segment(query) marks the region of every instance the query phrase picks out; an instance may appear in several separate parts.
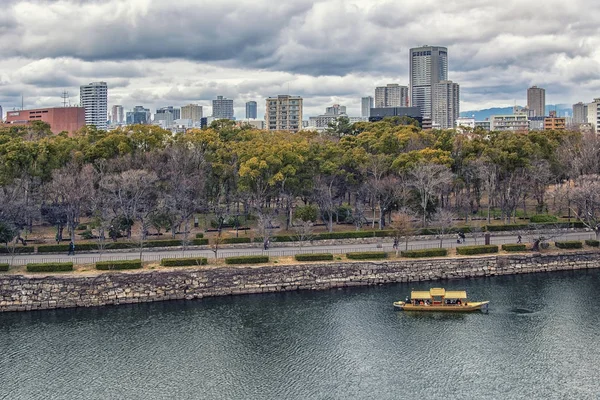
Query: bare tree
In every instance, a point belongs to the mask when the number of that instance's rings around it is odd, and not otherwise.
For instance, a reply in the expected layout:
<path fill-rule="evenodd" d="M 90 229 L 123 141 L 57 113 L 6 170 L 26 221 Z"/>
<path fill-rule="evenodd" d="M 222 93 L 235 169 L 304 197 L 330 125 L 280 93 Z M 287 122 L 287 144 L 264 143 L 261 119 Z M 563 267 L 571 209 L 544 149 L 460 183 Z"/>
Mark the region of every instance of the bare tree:
<path fill-rule="evenodd" d="M 448 234 L 454 231 L 454 224 L 455 214 L 451 211 L 440 209 L 431 217 L 432 228 L 436 233 L 440 240 L 440 248 L 444 247 L 443 246 L 443 237 Z"/>
<path fill-rule="evenodd" d="M 399 244 L 401 239 L 404 239 L 405 245 L 405 250 L 408 250 L 408 243 L 411 237 L 413 237 L 417 231 L 414 221 L 416 218 L 414 214 L 410 211 L 406 209 L 401 209 L 394 217 L 391 225 L 393 230 L 394 236 L 394 241 L 396 253 L 397 257 L 399 253 Z"/>
<path fill-rule="evenodd" d="M 572 210 L 580 221 L 588 228 L 594 231 L 597 240 L 600 239 L 600 175 L 585 175 L 576 180 L 575 185 L 571 193 L 571 200 Z"/>
<path fill-rule="evenodd" d="M 409 179 L 409 183 L 419 194 L 421 210 L 423 214 L 422 218 L 423 226 L 427 226 L 427 208 L 431 199 L 438 195 L 440 190 L 452 180 L 452 175 L 450 171 L 447 167 L 437 164 L 428 164 L 420 163 L 410 172 Z"/>
<path fill-rule="evenodd" d="M 474 163 L 475 168 L 478 179 L 482 181 L 488 196 L 487 207 L 487 223 L 490 224 L 491 222 L 491 213 L 492 201 L 496 194 L 498 178 L 498 166 L 488 161 L 479 161 Z"/>
<path fill-rule="evenodd" d="M 545 200 L 546 192 L 551 181 L 554 175 L 550 169 L 550 164 L 547 160 L 541 159 L 537 159 L 532 162 L 529 170 L 531 171 L 529 185 L 530 186 L 534 197 L 537 202 L 536 211 L 541 214 L 547 208 Z"/>

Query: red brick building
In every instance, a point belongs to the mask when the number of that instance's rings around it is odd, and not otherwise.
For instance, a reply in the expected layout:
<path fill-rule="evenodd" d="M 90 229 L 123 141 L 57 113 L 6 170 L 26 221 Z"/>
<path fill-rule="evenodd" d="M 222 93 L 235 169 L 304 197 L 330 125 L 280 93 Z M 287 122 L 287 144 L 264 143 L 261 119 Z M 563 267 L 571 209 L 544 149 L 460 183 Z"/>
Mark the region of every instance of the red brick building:
<path fill-rule="evenodd" d="M 51 131 L 55 134 L 65 131 L 72 134 L 81 128 L 85 125 L 85 109 L 82 107 L 62 107 L 58 108 L 49 108 L 14 111 L 8 111 L 6 115 L 6 123 L 11 124 L 25 124 L 34 121 L 42 121 L 47 123 L 51 126 Z"/>

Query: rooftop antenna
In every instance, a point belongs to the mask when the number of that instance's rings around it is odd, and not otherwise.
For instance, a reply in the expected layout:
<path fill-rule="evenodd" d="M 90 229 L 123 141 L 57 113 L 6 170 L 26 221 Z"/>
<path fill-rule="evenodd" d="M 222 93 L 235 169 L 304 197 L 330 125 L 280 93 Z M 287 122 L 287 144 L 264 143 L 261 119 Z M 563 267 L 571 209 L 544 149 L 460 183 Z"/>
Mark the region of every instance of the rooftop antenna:
<path fill-rule="evenodd" d="M 61 96 L 63 100 L 63 107 L 68 107 L 69 103 L 69 96 L 67 91 L 66 90 L 62 92 L 62 96 Z"/>

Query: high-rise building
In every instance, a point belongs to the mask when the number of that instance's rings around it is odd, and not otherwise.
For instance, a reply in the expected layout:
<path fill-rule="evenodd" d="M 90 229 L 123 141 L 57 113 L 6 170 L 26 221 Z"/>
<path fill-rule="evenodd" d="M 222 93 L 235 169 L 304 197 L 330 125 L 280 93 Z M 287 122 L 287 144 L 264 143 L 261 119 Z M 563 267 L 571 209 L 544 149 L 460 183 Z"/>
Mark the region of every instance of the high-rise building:
<path fill-rule="evenodd" d="M 250 101 L 246 103 L 246 109 L 245 116 L 246 114 L 246 119 L 256 119 L 257 117 L 257 102 L 253 101 Z"/>
<path fill-rule="evenodd" d="M 276 97 L 269 97 L 266 101 L 266 114 L 265 112 L 266 126 L 266 130 L 276 130 L 296 132 L 302 128 L 303 108 L 303 100 L 301 96 L 280 95 Z"/>
<path fill-rule="evenodd" d="M 424 118 L 430 119 L 432 114 L 432 89 L 433 85 L 439 82 L 448 80 L 448 53 L 446 47 L 428 46 L 410 49 L 409 59 L 410 97 L 410 105 L 420 107 Z"/>
<path fill-rule="evenodd" d="M 107 130 L 107 111 L 108 106 L 107 95 L 107 82 L 92 82 L 91 84 L 80 86 L 80 105 L 85 108 L 85 115 L 86 125 L 91 126 L 95 126 L 99 130 Z"/>
<path fill-rule="evenodd" d="M 217 96 L 217 99 L 212 101 L 213 109 L 213 113 L 212 115 L 214 119 L 227 119 L 234 120 L 234 108 L 232 99 L 227 99 L 222 96 Z"/>
<path fill-rule="evenodd" d="M 370 109 L 374 107 L 374 98 L 370 96 L 366 96 L 368 97 L 362 97 L 361 100 L 361 117 L 366 118 L 370 117 Z"/>
<path fill-rule="evenodd" d="M 573 105 L 573 123 L 576 124 L 580 124 L 587 123 L 587 108 L 588 108 L 587 104 L 583 103 L 584 102 L 580 102 L 578 103 Z"/>
<path fill-rule="evenodd" d="M 533 116 L 538 117 L 545 117 L 545 89 L 533 86 L 527 90 L 527 107 L 533 112 Z"/>
<path fill-rule="evenodd" d="M 326 107 L 326 109 L 325 114 L 330 115 L 345 115 L 346 113 L 346 106 L 340 106 L 339 104 L 335 104 L 331 107 Z"/>
<path fill-rule="evenodd" d="M 600 98 L 595 98 L 593 102 L 587 105 L 587 123 L 591 124 L 594 133 L 598 133 L 598 129 L 600 126 Z"/>
<path fill-rule="evenodd" d="M 203 107 L 196 104 L 188 104 L 188 105 L 181 107 L 181 118 L 190 120 L 194 123 L 200 122 L 203 116 Z"/>
<path fill-rule="evenodd" d="M 375 108 L 392 107 L 404 107 L 408 106 L 408 101 L 409 97 L 408 92 L 408 87 L 395 84 L 388 84 L 387 86 L 381 87 L 377 87 L 375 90 Z"/>
<path fill-rule="evenodd" d="M 432 123 L 435 125 L 439 125 L 441 129 L 453 129 L 455 126 L 455 120 L 459 117 L 460 111 L 459 109 L 460 99 L 459 85 L 450 81 L 440 81 L 432 86 Z"/>
<path fill-rule="evenodd" d="M 115 105 L 112 107 L 111 116 L 111 122 L 114 124 L 120 124 L 124 123 L 124 110 L 122 105 Z"/>
<path fill-rule="evenodd" d="M 126 121 L 127 125 L 140 124 L 146 124 L 150 122 L 150 110 L 141 106 L 135 106 L 131 112 L 126 112 Z"/>
<path fill-rule="evenodd" d="M 3 119 L 3 110 L 1 105 L 0 107 L 0 121 L 4 120 Z"/>
<path fill-rule="evenodd" d="M 172 106 L 168 106 L 166 107 L 158 108 L 155 115 L 162 114 L 170 113 L 173 120 L 180 119 L 181 117 L 181 110 Z"/>

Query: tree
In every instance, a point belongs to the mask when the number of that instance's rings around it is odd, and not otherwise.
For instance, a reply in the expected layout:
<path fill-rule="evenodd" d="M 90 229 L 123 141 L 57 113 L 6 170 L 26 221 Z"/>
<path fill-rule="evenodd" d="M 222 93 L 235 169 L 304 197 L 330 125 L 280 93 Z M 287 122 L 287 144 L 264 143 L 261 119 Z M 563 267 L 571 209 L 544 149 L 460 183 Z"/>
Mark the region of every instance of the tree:
<path fill-rule="evenodd" d="M 596 239 L 600 241 L 600 175 L 584 175 L 575 181 L 575 186 L 572 190 L 571 195 L 571 200 L 572 210 L 580 221 L 588 228 L 595 232 Z"/>
<path fill-rule="evenodd" d="M 440 248 L 444 247 L 443 246 L 443 239 L 444 235 L 448 234 L 454 231 L 454 222 L 455 216 L 453 212 L 446 210 L 440 209 L 434 214 L 431 219 L 432 224 L 432 228 L 436 233 L 440 240 Z"/>
<path fill-rule="evenodd" d="M 410 238 L 413 237 L 417 230 L 413 221 L 415 220 L 415 215 L 407 209 L 401 209 L 396 215 L 393 220 L 391 225 L 394 233 L 394 238 L 396 243 L 399 244 L 400 240 L 404 237 L 405 245 L 405 250 L 408 250 L 408 243 Z M 398 256 L 399 250 L 399 246 L 396 246 L 396 256 Z"/>
<path fill-rule="evenodd" d="M 427 208 L 431 199 L 439 193 L 443 186 L 449 184 L 452 179 L 452 175 L 450 171 L 447 167 L 436 164 L 424 164 L 420 163 L 409 173 L 409 185 L 415 189 L 419 195 L 422 214 L 423 227 L 427 226 Z"/>

